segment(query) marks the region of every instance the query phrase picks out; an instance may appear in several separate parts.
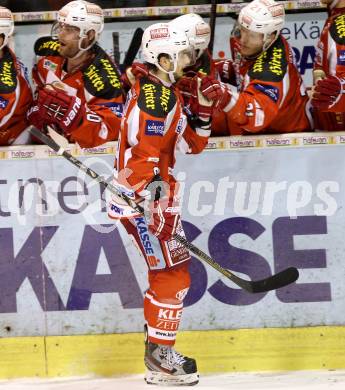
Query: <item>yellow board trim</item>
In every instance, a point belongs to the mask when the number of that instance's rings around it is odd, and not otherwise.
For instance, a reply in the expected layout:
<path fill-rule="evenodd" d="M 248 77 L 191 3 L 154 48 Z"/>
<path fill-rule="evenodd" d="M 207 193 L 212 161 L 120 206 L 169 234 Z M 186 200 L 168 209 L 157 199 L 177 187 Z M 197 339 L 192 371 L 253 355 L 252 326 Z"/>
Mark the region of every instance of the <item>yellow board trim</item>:
<path fill-rule="evenodd" d="M 242 371 L 332 369 L 345 368 L 345 327 L 328 327 L 278 328 L 209 331 L 192 331 L 180 332 L 176 349 L 197 359 L 200 373 Z M 144 373 L 143 357 L 144 347 L 142 333 L 124 334 L 63 336 L 0 338 L 0 378 L 78 376 L 91 374 L 105 376 Z"/>

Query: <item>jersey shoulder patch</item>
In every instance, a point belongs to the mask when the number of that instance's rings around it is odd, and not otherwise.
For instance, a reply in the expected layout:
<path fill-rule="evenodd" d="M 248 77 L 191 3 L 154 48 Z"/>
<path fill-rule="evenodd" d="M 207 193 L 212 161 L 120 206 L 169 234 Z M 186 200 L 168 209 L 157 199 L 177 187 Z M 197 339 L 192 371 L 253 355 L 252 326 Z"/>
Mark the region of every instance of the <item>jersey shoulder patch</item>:
<path fill-rule="evenodd" d="M 286 49 L 285 50 L 284 44 L 280 36 L 275 43 L 267 50 L 262 53 L 259 56 L 251 66 L 249 72 L 248 72 L 250 79 L 254 79 L 263 81 L 276 82 L 280 82 L 284 77 L 286 73 L 288 65 Z"/>
<path fill-rule="evenodd" d="M 60 45 L 60 44 L 57 39 L 55 39 L 49 36 L 45 36 L 47 37 L 42 37 L 37 40 L 34 45 L 34 51 L 37 56 L 60 56 L 58 49 L 59 49 Z"/>
<path fill-rule="evenodd" d="M 341 14 L 334 18 L 334 19 L 331 24 L 329 29 L 330 33 L 331 36 L 336 43 L 340 45 L 345 45 L 345 14 Z"/>
<path fill-rule="evenodd" d="M 140 80 L 140 90 L 138 100 L 138 105 L 140 109 L 149 114 L 156 117 L 161 118 L 166 117 L 168 113 L 172 110 L 175 105 L 177 100 L 175 95 L 171 88 L 166 87 L 163 85 L 143 77 Z"/>
<path fill-rule="evenodd" d="M 115 65 L 103 49 L 96 45 L 94 49 L 96 53 L 96 55 L 92 63 L 83 70 L 83 77 L 86 89 L 91 95 L 107 99 L 116 98 L 122 94 L 122 89 L 120 79 L 120 74 Z"/>
<path fill-rule="evenodd" d="M 8 94 L 14 92 L 17 86 L 18 81 L 17 78 L 17 73 L 15 60 L 12 56 L 10 52 L 5 50 L 4 56 L 0 60 L 0 94 Z"/>

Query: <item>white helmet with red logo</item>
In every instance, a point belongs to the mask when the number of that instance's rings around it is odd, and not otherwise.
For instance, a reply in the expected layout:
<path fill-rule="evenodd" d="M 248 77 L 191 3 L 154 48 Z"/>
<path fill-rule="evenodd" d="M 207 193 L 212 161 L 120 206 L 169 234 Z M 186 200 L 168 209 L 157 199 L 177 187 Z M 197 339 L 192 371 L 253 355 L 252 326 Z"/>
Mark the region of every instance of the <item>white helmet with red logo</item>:
<path fill-rule="evenodd" d="M 190 42 L 194 47 L 196 51 L 197 58 L 199 58 L 202 54 L 208 47 L 210 40 L 211 32 L 209 24 L 204 21 L 200 15 L 192 13 L 182 15 L 174 19 L 170 22 L 175 28 L 181 29 L 185 32 Z"/>
<path fill-rule="evenodd" d="M 195 63 L 195 53 L 194 46 L 191 45 L 185 32 L 175 27 L 169 23 L 157 23 L 146 28 L 143 34 L 141 47 L 143 60 L 155 66 L 162 71 L 169 74 L 169 77 L 172 82 L 175 82 L 173 74 L 176 70 L 179 57 L 179 54 L 184 52 L 191 56 L 191 65 Z M 159 59 L 162 54 L 168 55 L 175 66 L 172 71 L 167 71 L 160 66 Z"/>
<path fill-rule="evenodd" d="M 79 47 L 82 50 L 88 50 L 98 39 L 103 30 L 104 26 L 104 18 L 103 11 L 98 5 L 82 0 L 75 0 L 68 3 L 58 11 L 58 15 L 57 20 L 60 23 L 79 28 L 80 32 L 80 36 Z M 95 38 L 94 42 L 86 48 L 81 48 L 80 45 L 82 39 L 87 37 L 87 33 L 92 30 L 96 31 L 95 32 Z"/>
<path fill-rule="evenodd" d="M 9 37 L 11 36 L 14 30 L 14 25 L 13 16 L 10 10 L 4 7 L 0 6 L 0 32 L 4 37 L 4 39 L 2 45 L 0 46 L 0 50 L 8 44 Z"/>
<path fill-rule="evenodd" d="M 254 0 L 241 9 L 238 20 L 239 25 L 251 31 L 264 34 L 264 51 L 269 47 L 266 45 L 272 44 L 279 34 L 284 25 L 285 17 L 284 5 L 280 4 L 273 0 Z M 272 33 L 276 33 L 274 40 L 268 42 L 268 38 Z"/>

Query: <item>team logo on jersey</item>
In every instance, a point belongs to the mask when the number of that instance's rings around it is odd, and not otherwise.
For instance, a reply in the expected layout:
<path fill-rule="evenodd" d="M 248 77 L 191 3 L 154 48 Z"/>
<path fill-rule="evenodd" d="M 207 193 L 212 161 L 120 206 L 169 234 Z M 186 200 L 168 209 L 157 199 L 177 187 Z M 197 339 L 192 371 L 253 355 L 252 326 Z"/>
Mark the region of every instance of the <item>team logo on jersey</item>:
<path fill-rule="evenodd" d="M 176 103 L 176 97 L 172 90 L 160 84 L 151 81 L 143 77 L 140 80 L 140 93 L 138 99 L 138 105 L 140 109 L 154 117 L 159 118 L 165 118 L 167 115 L 173 108 Z"/>
<path fill-rule="evenodd" d="M 255 79 L 267 81 L 271 81 L 278 82 L 282 80 L 287 70 L 288 63 L 286 57 L 286 51 L 283 43 L 280 37 L 274 45 L 267 50 L 262 53 L 256 60 L 249 71 L 249 75 L 251 79 Z"/>
<path fill-rule="evenodd" d="M 2 61 L 0 64 L 0 93 L 11 93 L 16 90 L 17 84 L 17 74 L 14 61 L 9 52 L 8 54 L 4 56 Z"/>
<path fill-rule="evenodd" d="M 254 84 L 254 88 L 262 92 L 268 96 L 268 97 L 276 103 L 278 101 L 279 97 L 279 89 L 271 85 L 259 84 Z"/>
<path fill-rule="evenodd" d="M 151 136 L 157 135 L 159 136 L 163 136 L 164 134 L 164 128 L 165 130 L 164 122 L 162 121 L 150 120 L 146 120 L 145 130 L 145 134 Z"/>
<path fill-rule="evenodd" d="M 47 37 L 42 37 L 38 39 L 35 43 L 34 48 L 35 54 L 39 56 L 58 56 L 59 54 L 60 43 L 57 39 L 53 39 L 49 36 Z"/>
<path fill-rule="evenodd" d="M 0 96 L 0 109 L 2 109 L 2 110 L 6 108 L 9 102 L 6 98 L 5 100 L 4 98 Z"/>
<path fill-rule="evenodd" d="M 108 56 L 104 51 L 104 50 L 95 44 L 94 49 L 96 56 L 91 64 L 84 70 L 83 75 L 85 86 L 88 92 L 97 97 L 108 99 L 120 96 L 122 92 L 119 73 L 114 63 L 112 63 Z"/>
<path fill-rule="evenodd" d="M 142 244 L 147 255 L 154 255 L 154 251 L 151 244 L 150 237 L 148 233 L 148 229 L 144 217 L 137 217 L 139 218 L 135 218 L 135 221 L 138 233 Z"/>
<path fill-rule="evenodd" d="M 146 107 L 150 109 L 154 110 L 156 106 L 155 105 L 156 87 L 154 84 L 145 84 L 142 88 L 144 92 Z"/>
<path fill-rule="evenodd" d="M 171 94 L 171 93 L 170 89 L 164 86 L 162 86 L 161 89 L 161 94 L 159 97 L 160 104 L 163 110 L 163 111 L 167 113 L 169 110 L 169 102 Z"/>
<path fill-rule="evenodd" d="M 181 117 L 178 121 L 176 128 L 176 133 L 179 134 L 181 133 L 184 128 L 184 119 L 182 118 Z"/>
<path fill-rule="evenodd" d="M 103 106 L 108 108 L 118 117 L 122 117 L 123 111 L 123 104 L 121 103 L 111 102 L 107 102 L 109 103 L 102 103 L 97 105 Z"/>
<path fill-rule="evenodd" d="M 44 68 L 53 72 L 57 69 L 57 64 L 47 59 L 45 59 L 43 63 L 43 66 Z"/>
<path fill-rule="evenodd" d="M 338 58 L 338 62 L 337 60 L 338 65 L 343 65 L 344 67 L 345 63 L 345 50 L 340 50 L 339 53 Z"/>
<path fill-rule="evenodd" d="M 330 27 L 330 33 L 332 37 L 336 43 L 341 45 L 345 45 L 345 14 L 340 14 L 342 15 L 337 16 L 334 20 Z"/>

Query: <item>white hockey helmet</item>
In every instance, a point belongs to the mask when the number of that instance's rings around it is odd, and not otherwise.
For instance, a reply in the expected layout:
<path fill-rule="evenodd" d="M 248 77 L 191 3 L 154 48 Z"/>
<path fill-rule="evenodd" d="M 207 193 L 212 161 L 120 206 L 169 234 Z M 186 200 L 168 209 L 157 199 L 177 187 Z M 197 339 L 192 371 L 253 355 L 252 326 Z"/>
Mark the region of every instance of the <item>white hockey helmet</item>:
<path fill-rule="evenodd" d="M 264 36 L 264 45 L 263 49 L 265 50 L 272 44 L 279 34 L 284 25 L 285 17 L 284 5 L 272 0 L 254 0 L 241 9 L 238 20 L 239 25 L 253 32 L 262 33 Z M 268 41 L 269 36 L 275 31 L 276 35 L 273 41 Z"/>
<path fill-rule="evenodd" d="M 14 23 L 13 16 L 10 10 L 4 7 L 0 6 L 0 32 L 4 37 L 3 43 L 0 47 L 0 50 L 8 44 L 9 37 L 11 36 L 14 30 Z"/>
<path fill-rule="evenodd" d="M 210 40 L 211 32 L 209 24 L 204 21 L 200 15 L 192 13 L 188 13 L 190 14 L 185 14 L 173 19 L 170 23 L 178 29 L 182 29 L 186 34 L 190 42 L 194 47 L 196 51 L 197 58 L 199 58 L 208 47 Z"/>
<path fill-rule="evenodd" d="M 191 58 L 191 65 L 195 64 L 195 50 L 193 45 L 191 45 L 185 32 L 168 23 L 157 23 L 146 28 L 143 34 L 141 47 L 143 60 L 154 65 L 163 72 L 168 73 L 170 81 L 175 82 L 173 74 L 176 71 L 180 53 L 187 53 Z M 161 67 L 159 63 L 159 58 L 163 53 L 169 56 L 174 65 L 173 70 L 168 72 Z"/>
<path fill-rule="evenodd" d="M 57 20 L 61 25 L 65 24 L 71 26 L 77 27 L 80 31 L 80 35 L 79 46 L 80 50 L 88 50 L 98 39 L 104 28 L 104 18 L 103 11 L 98 5 L 82 0 L 75 0 L 68 3 L 58 11 L 58 15 Z M 96 31 L 95 32 L 95 38 L 94 42 L 86 48 L 81 48 L 81 40 L 87 37 L 87 33 L 92 30 Z"/>

